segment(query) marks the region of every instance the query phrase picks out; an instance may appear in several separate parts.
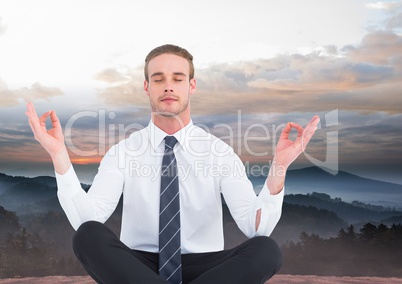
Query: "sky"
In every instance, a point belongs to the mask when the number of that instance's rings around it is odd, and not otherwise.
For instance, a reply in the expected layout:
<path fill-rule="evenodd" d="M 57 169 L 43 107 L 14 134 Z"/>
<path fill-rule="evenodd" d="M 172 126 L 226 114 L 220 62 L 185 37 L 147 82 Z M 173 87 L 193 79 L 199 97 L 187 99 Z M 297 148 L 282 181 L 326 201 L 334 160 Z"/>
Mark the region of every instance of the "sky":
<path fill-rule="evenodd" d="M 193 53 L 198 88 L 191 101 L 193 122 L 229 143 L 245 163 L 267 164 L 271 161 L 279 134 L 286 122 L 291 121 L 304 125 L 316 114 L 322 119 L 319 128 L 304 154 L 295 161 L 294 168 L 318 165 L 334 174 L 340 169 L 363 176 L 402 184 L 402 32 L 402 1 L 336 0 L 282 0 L 218 1 L 214 0 L 128 1 L 22 1 L 0 0 L 0 153 L 0 172 L 15 175 L 54 175 L 50 158 L 34 138 L 24 115 L 26 102 L 33 101 L 39 114 L 51 109 L 60 117 L 70 155 L 78 173 L 84 182 L 90 182 L 102 157 L 111 146 L 134 131 L 146 127 L 150 118 L 149 102 L 143 91 L 143 63 L 148 51 L 167 42 L 181 46 Z"/>

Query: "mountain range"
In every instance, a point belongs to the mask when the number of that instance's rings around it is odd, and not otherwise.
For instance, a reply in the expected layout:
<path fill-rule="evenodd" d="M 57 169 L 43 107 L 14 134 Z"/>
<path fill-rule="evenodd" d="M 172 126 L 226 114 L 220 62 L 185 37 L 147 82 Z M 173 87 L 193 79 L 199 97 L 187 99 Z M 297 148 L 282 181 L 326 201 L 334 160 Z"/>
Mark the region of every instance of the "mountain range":
<path fill-rule="evenodd" d="M 358 202 L 402 210 L 402 185 L 369 179 L 360 177 L 340 170 L 335 176 L 317 167 L 303 168 L 305 169 L 289 170 L 287 173 L 285 187 L 285 194 L 289 195 L 294 194 L 310 194 L 314 192 L 324 193 L 334 198 L 340 198 L 344 201 L 357 204 Z M 7 209 L 14 211 L 31 211 L 31 213 L 39 212 L 43 211 L 44 204 L 50 200 L 56 198 L 56 183 L 55 178 L 46 176 L 32 178 L 17 176 L 11 176 L 0 173 L 0 205 L 6 205 Z M 257 194 L 261 189 L 265 181 L 266 176 L 249 176 Z M 90 185 L 82 184 L 84 189 L 88 189 Z M 53 206 L 52 211 L 59 208 Z"/>
<path fill-rule="evenodd" d="M 363 178 L 344 172 L 340 172 L 335 176 L 315 167 L 296 170 L 289 170 L 286 178 L 285 195 L 282 217 L 273 234 L 278 239 L 280 243 L 298 239 L 300 232 L 316 233 L 322 236 L 331 236 L 336 235 L 340 228 L 346 228 L 350 223 L 358 227 L 367 222 L 391 224 L 402 222 L 402 185 L 395 184 Z M 32 178 L 0 174 L 0 205 L 9 211 L 16 212 L 21 221 L 28 220 L 34 215 L 46 214 L 50 212 L 56 212 L 63 213 L 57 198 L 57 185 L 54 177 L 38 177 Z M 225 236 L 227 246 L 231 247 L 245 238 L 238 229 L 225 205 L 224 206 L 224 221 L 225 231 L 231 231 Z M 117 233 L 120 225 L 121 203 L 108 222 Z M 261 176 L 259 177 L 250 177 L 256 190 L 260 190 L 267 177 Z M 88 190 L 90 185 L 82 184 L 83 189 Z"/>
<path fill-rule="evenodd" d="M 402 210 L 402 185 L 393 183 L 380 181 L 361 177 L 344 171 L 340 171 L 334 175 L 318 167 L 310 167 L 308 168 L 289 170 L 287 173 L 285 185 L 285 194 L 306 194 L 316 192 L 327 194 L 334 198 L 337 197 L 348 202 L 358 201 L 374 205 L 378 205 Z M 260 190 L 266 178 L 265 176 L 254 177 L 250 176 L 250 179 L 254 185 L 257 191 Z"/>

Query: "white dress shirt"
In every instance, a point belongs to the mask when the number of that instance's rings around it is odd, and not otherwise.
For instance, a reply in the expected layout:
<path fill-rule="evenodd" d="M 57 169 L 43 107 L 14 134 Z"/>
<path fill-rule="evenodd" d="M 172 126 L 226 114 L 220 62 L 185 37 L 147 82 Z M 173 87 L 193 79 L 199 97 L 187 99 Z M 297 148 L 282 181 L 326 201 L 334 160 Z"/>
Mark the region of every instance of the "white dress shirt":
<path fill-rule="evenodd" d="M 228 144 L 191 123 L 174 134 L 178 141 L 174 148 L 178 168 L 181 216 L 181 253 L 197 253 L 219 251 L 224 249 L 222 206 L 221 193 L 233 217 L 241 231 L 249 238 L 260 235 L 270 235 L 280 218 L 284 192 L 272 196 L 265 184 L 257 198 L 252 185 L 247 177 L 244 166 L 240 159 Z M 56 173 L 59 201 L 73 227 L 77 229 L 82 223 L 92 220 L 104 223 L 114 211 L 123 193 L 123 209 L 120 240 L 130 248 L 158 253 L 160 176 L 164 146 L 164 137 L 168 135 L 151 122 L 147 127 L 134 133 L 111 148 L 102 160 L 98 172 L 88 193 L 83 190 L 72 166 L 63 176 Z M 255 229 L 256 211 L 261 208 L 261 221 L 257 232 Z"/>

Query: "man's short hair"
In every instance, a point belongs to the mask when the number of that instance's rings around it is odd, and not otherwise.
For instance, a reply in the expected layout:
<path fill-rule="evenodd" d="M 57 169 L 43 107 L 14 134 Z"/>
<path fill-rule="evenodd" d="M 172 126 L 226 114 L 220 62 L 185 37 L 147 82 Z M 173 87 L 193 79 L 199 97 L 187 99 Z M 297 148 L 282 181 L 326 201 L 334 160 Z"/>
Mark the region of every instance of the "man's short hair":
<path fill-rule="evenodd" d="M 170 44 L 166 44 L 161 46 L 157 47 L 150 51 L 150 53 L 146 56 L 145 61 L 144 73 L 146 82 L 149 82 L 148 69 L 148 65 L 151 60 L 157 56 L 164 54 L 173 54 L 184 58 L 188 61 L 190 69 L 189 72 L 189 78 L 190 80 L 194 78 L 194 73 L 193 56 L 185 49 L 175 45 Z"/>

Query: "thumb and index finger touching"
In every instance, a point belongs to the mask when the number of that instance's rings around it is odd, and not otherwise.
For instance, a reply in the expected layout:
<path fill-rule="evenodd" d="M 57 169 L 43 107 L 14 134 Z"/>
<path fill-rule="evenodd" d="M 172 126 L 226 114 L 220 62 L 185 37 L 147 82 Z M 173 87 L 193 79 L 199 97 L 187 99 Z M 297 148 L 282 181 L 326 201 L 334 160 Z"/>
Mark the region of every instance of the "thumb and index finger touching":
<path fill-rule="evenodd" d="M 292 122 L 288 122 L 283 130 L 281 134 L 282 137 L 280 138 L 288 139 L 291 131 L 293 128 L 297 130 L 298 134 L 298 137 L 302 136 L 304 130 L 311 125 L 314 124 L 315 127 L 318 124 L 319 120 L 319 116 L 315 115 L 307 125 L 305 129 L 300 125 L 296 123 Z"/>
<path fill-rule="evenodd" d="M 27 115 L 29 124 L 34 134 L 38 134 L 43 128 L 46 132 L 46 121 L 49 116 L 52 124 L 53 129 L 54 128 L 59 128 L 61 127 L 59 119 L 57 116 L 55 111 L 53 110 L 48 111 L 41 115 L 41 117 L 38 117 L 34 106 L 32 102 L 27 103 L 27 109 L 25 113 Z"/>
<path fill-rule="evenodd" d="M 298 124 L 293 122 L 288 122 L 284 128 L 281 134 L 280 139 L 289 139 L 289 136 L 292 129 L 297 129 L 295 130 L 299 133 L 297 135 L 297 139 L 302 139 L 306 138 L 309 140 L 315 132 L 315 131 L 320 120 L 319 116 L 315 115 L 306 126 L 305 128 Z M 308 136 L 306 137 L 303 136 Z"/>
<path fill-rule="evenodd" d="M 39 119 L 41 126 L 45 127 L 46 124 L 45 123 L 48 117 L 50 117 L 50 121 L 51 121 L 53 129 L 54 128 L 59 128 L 60 126 L 60 122 L 57 116 L 55 111 L 54 110 L 50 110 L 50 111 L 45 112 Z"/>

